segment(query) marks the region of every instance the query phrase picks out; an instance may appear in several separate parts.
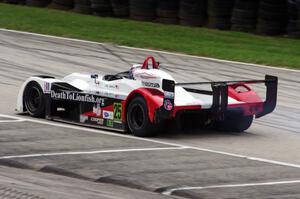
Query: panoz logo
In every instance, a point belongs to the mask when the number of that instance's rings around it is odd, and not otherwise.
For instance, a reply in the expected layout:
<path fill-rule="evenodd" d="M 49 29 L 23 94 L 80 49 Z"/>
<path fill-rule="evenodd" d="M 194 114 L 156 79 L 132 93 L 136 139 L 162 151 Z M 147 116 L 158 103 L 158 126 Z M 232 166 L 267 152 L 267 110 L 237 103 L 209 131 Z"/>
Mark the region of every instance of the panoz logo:
<path fill-rule="evenodd" d="M 143 86 L 147 87 L 158 88 L 161 86 L 157 83 L 147 82 L 142 81 L 144 82 L 142 82 Z"/>
<path fill-rule="evenodd" d="M 67 91 L 63 91 L 57 92 L 52 90 L 51 93 L 51 98 L 57 100 L 66 100 L 82 102 L 95 103 L 99 104 L 104 105 L 104 98 L 99 97 L 94 95 L 81 93 L 71 92 Z"/>
<path fill-rule="evenodd" d="M 103 111 L 103 118 L 106 119 L 113 120 L 114 119 L 114 115 L 113 112 L 109 111 Z"/>
<path fill-rule="evenodd" d="M 169 111 L 171 111 L 173 109 L 173 105 L 171 101 L 168 99 L 167 98 L 164 102 L 164 108 Z"/>

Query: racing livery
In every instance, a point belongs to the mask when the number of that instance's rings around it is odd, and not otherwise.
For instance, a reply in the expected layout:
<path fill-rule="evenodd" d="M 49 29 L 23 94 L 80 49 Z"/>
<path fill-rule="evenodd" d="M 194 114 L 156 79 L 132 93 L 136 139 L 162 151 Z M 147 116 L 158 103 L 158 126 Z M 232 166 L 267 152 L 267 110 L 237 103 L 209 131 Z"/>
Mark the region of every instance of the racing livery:
<path fill-rule="evenodd" d="M 130 70 L 112 75 L 105 75 L 85 73 L 73 73 L 61 79 L 47 76 L 33 76 L 26 80 L 20 90 L 17 102 L 17 111 L 26 112 L 35 117 L 44 117 L 51 120 L 56 120 L 96 127 L 125 131 L 130 130 L 135 136 L 150 136 L 156 133 L 162 126 L 173 121 L 178 127 L 199 125 L 212 127 L 219 130 L 241 132 L 249 128 L 254 118 L 259 118 L 271 112 L 275 109 L 277 98 L 277 77 L 266 75 L 264 80 L 231 81 L 213 82 L 199 82 L 177 83 L 173 77 L 159 68 L 159 63 L 152 57 L 148 57 L 143 64 L 134 64 Z M 264 83 L 266 87 L 266 98 L 264 102 L 248 85 L 257 83 Z M 211 89 L 205 90 L 190 87 L 201 85 L 210 85 Z"/>

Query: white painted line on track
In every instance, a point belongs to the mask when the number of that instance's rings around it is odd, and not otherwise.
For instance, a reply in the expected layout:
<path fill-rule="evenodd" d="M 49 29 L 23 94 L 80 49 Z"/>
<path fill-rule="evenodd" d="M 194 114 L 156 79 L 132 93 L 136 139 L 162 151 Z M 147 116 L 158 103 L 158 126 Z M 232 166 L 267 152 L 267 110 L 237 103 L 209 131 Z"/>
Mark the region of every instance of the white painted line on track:
<path fill-rule="evenodd" d="M 77 155 L 94 154 L 113 153 L 131 152 L 146 151 L 154 151 L 173 150 L 179 150 L 186 149 L 189 147 L 159 147 L 155 148 L 144 148 L 126 149 L 119 149 L 107 150 L 89 151 L 84 151 L 68 152 L 50 153 L 35 154 L 19 155 L 4 156 L 0 157 L 0 159 L 6 159 L 25 158 L 39 157 L 52 156 L 56 156 L 73 155 Z"/>
<path fill-rule="evenodd" d="M 0 120 L 0 123 L 12 123 L 19 122 L 23 122 L 26 120 L 20 119 L 16 120 Z"/>
<path fill-rule="evenodd" d="M 291 69 L 285 68 L 275 67 L 263 65 L 247 63 L 242 62 L 225 60 L 213 58 L 199 56 L 189 55 L 181 53 L 176 53 L 164 51 L 148 49 L 133 47 L 117 45 L 116 46 L 127 49 L 150 52 L 167 54 L 171 55 L 187 57 L 194 58 L 211 61 L 220 62 L 226 63 L 243 65 L 250 66 L 265 68 L 269 68 L 270 69 L 287 71 L 294 72 L 300 72 L 300 70 Z M 44 34 L 34 33 L 22 31 L 12 30 L 8 29 L 0 28 L 0 31 L 16 33 L 29 35 L 42 37 L 49 38 L 64 40 L 69 41 L 81 42 L 85 43 L 101 45 L 107 45 L 107 43 L 105 43 L 90 41 L 78 39 L 61 37 L 59 36 L 46 35 Z"/>
<path fill-rule="evenodd" d="M 239 154 L 215 150 L 204 148 L 185 145 L 162 141 L 160 141 L 153 139 L 146 138 L 136 137 L 130 135 L 126 135 L 118 133 L 111 132 L 99 130 L 100 129 L 95 129 L 84 127 L 55 122 L 41 120 L 33 119 L 27 119 L 27 118 L 8 115 L 0 114 L 0 117 L 5 117 L 15 119 L 22 119 L 26 121 L 35 123 L 48 125 L 58 127 L 66 128 L 83 131 L 93 133 L 118 137 L 137 140 L 150 142 L 155 143 L 172 146 L 175 147 L 180 147 L 187 148 L 204 152 L 208 152 L 223 155 L 250 160 L 261 162 L 268 163 L 276 165 L 291 167 L 300 169 L 300 165 L 278 161 L 271 160 L 262 158 L 256 157 L 247 156 Z"/>
<path fill-rule="evenodd" d="M 213 185 L 209 186 L 189 187 L 182 187 L 170 189 L 163 192 L 162 193 L 162 194 L 167 195 L 172 195 L 172 193 L 176 191 L 193 190 L 202 190 L 207 189 L 226 188 L 232 188 L 245 187 L 264 186 L 280 185 L 291 184 L 295 184 L 300 183 L 300 180 L 292 180 L 290 181 L 278 181 L 268 182 L 254 183 L 236 184 Z"/>

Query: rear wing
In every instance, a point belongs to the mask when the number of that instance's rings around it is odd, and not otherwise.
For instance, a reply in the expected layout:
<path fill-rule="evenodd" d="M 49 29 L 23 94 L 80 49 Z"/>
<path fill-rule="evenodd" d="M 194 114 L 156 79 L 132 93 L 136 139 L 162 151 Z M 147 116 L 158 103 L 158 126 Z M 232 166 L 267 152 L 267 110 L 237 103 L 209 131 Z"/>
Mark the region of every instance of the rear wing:
<path fill-rule="evenodd" d="M 163 89 L 165 93 L 164 102 L 170 102 L 170 101 L 174 103 L 174 94 L 175 86 L 180 86 L 184 87 L 187 91 L 202 94 L 211 95 L 213 96 L 212 103 L 212 114 L 215 119 L 220 119 L 224 118 L 224 114 L 227 109 L 228 103 L 228 86 L 236 84 L 251 84 L 264 83 L 266 87 L 266 99 L 263 103 L 263 111 L 256 115 L 256 119 L 270 113 L 275 109 L 277 101 L 277 95 L 278 79 L 276 76 L 266 75 L 264 80 L 251 80 L 229 81 L 207 82 L 200 82 L 180 83 L 176 83 L 173 81 L 167 80 L 163 80 Z M 194 85 L 203 85 L 206 84 L 211 84 L 212 91 L 203 90 L 197 89 L 186 88 L 183 86 Z M 173 93 L 173 95 L 169 93 Z"/>

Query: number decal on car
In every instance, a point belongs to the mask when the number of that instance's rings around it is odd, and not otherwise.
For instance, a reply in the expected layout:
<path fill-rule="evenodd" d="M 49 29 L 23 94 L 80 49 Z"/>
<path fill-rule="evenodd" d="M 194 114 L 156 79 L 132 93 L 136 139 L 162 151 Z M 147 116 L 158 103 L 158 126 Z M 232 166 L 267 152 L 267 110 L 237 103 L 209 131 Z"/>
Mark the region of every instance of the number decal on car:
<path fill-rule="evenodd" d="M 114 119 L 117 120 L 121 120 L 122 118 L 122 103 L 114 103 Z"/>

